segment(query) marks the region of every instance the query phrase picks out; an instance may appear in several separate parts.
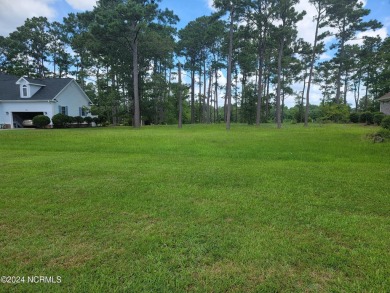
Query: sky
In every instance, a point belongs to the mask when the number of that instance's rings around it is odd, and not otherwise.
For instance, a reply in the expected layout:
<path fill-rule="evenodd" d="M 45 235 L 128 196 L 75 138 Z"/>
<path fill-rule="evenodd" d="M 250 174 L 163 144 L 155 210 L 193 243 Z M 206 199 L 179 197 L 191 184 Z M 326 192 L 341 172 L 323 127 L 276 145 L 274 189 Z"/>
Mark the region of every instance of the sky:
<path fill-rule="evenodd" d="M 0 31 L 0 36 L 6 36 L 24 23 L 26 18 L 45 16 L 51 21 L 60 21 L 71 12 L 75 13 L 93 9 L 93 7 L 96 3 L 96 0 L 0 0 Z M 162 0 L 160 4 L 160 8 L 167 8 L 174 11 L 180 18 L 178 29 L 182 28 L 190 21 L 204 15 L 208 15 L 213 11 L 212 0 Z M 364 35 L 374 36 L 379 35 L 384 38 L 390 34 L 390 0 L 362 0 L 367 8 L 371 10 L 371 12 L 368 19 L 378 19 L 384 26 L 383 28 L 374 32 L 365 32 L 358 35 L 354 43 L 362 43 Z M 316 10 L 309 4 L 309 0 L 301 0 L 297 7 L 298 10 L 306 10 L 307 13 L 303 20 L 298 24 L 298 37 L 302 38 L 307 41 L 313 43 L 313 37 L 314 24 L 312 20 Z M 318 104 L 321 96 L 319 89 L 314 86 L 312 96 L 312 103 Z M 293 97 L 286 101 L 286 105 L 293 106 L 294 102 Z M 325 53 L 321 58 L 323 60 L 329 59 L 331 56 Z M 225 82 L 224 73 L 221 72 L 221 83 Z M 296 84 L 294 89 L 299 91 L 300 85 Z M 354 99 L 349 99 L 350 104 Z"/>

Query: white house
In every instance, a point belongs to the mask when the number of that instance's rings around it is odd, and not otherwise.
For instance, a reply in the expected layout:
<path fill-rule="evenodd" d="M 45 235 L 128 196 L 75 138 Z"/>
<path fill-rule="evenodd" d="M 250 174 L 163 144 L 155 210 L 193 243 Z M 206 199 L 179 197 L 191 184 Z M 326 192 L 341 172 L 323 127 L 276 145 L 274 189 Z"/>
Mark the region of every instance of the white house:
<path fill-rule="evenodd" d="M 35 79 L 24 77 L 19 77 L 6 74 L 0 72 L 0 125 L 4 128 L 17 128 L 22 127 L 23 120 L 32 119 L 34 116 L 42 114 L 50 118 L 59 112 L 70 116 L 88 116 L 87 109 L 89 109 L 92 102 L 76 82 L 76 81 L 70 78 L 57 78 Z"/>
<path fill-rule="evenodd" d="M 378 101 L 380 101 L 380 112 L 381 112 L 387 115 L 390 115 L 390 93 L 387 93 L 387 94 L 379 98 Z"/>

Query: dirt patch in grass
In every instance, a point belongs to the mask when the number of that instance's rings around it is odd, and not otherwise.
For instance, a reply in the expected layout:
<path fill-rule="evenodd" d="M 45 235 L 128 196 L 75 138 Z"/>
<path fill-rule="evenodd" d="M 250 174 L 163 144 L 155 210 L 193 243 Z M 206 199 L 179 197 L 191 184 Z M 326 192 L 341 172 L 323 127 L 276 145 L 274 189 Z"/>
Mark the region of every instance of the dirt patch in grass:
<path fill-rule="evenodd" d="M 65 269 L 82 267 L 86 264 L 93 258 L 94 254 L 94 250 L 92 245 L 84 243 L 79 243 L 74 245 L 71 245 L 70 250 L 65 252 L 63 255 L 56 257 L 52 259 L 48 262 L 48 267 L 53 268 L 61 268 Z"/>

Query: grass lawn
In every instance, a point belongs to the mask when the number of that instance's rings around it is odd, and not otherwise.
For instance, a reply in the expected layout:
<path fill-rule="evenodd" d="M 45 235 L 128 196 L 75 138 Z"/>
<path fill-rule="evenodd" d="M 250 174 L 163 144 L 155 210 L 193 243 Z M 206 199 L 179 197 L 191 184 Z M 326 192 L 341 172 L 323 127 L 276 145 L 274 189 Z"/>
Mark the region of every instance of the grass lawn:
<path fill-rule="evenodd" d="M 125 127 L 85 129 L 0 131 L 0 276 L 25 276 L 46 276 L 61 277 L 61 283 L 11 284 L 0 283 L 0 291 L 55 292 L 69 291 L 82 292 L 328 292 L 390 292 L 390 143 L 375 144 L 365 138 L 366 134 L 375 131 L 375 127 L 348 125 L 311 125 L 307 130 L 301 125 L 286 125 L 280 131 L 273 125 L 264 125 L 259 128 L 233 124 L 230 133 L 223 126 L 187 125 L 179 131 L 175 126 L 147 127 L 137 130 Z"/>

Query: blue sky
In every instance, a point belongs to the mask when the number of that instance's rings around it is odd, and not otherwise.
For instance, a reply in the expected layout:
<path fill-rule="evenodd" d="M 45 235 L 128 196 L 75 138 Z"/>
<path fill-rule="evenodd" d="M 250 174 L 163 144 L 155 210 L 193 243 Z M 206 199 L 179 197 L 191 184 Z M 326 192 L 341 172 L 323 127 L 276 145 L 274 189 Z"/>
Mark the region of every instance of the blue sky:
<path fill-rule="evenodd" d="M 60 20 L 70 12 L 79 12 L 87 9 L 91 9 L 95 3 L 95 0 L 0 0 L 2 7 L 0 14 L 0 35 L 6 35 L 10 32 L 16 29 L 17 26 L 22 25 L 25 18 L 35 16 L 46 16 L 51 20 Z M 161 7 L 166 7 L 174 11 L 181 19 L 179 27 L 183 27 L 186 23 L 200 16 L 211 14 L 210 4 L 211 0 L 162 0 Z M 390 0 L 364 0 L 367 8 L 371 9 L 371 17 L 380 20 L 387 28 L 390 32 Z M 309 13 L 311 6 L 307 4 L 308 0 L 301 0 L 300 9 L 306 9 Z"/>
<path fill-rule="evenodd" d="M 88 9 L 92 9 L 96 2 L 95 0 L 4 0 L 0 0 L 3 9 L 0 12 L 0 35 L 6 36 L 22 24 L 27 17 L 40 16 L 45 16 L 52 20 L 56 20 L 61 21 L 64 16 L 71 12 L 80 12 Z M 163 0 L 160 4 L 162 8 L 168 8 L 174 11 L 180 18 L 179 28 L 183 27 L 190 21 L 203 15 L 208 15 L 212 12 L 211 5 L 212 0 Z M 366 8 L 371 9 L 371 13 L 370 18 L 377 19 L 382 22 L 386 27 L 379 32 L 383 38 L 390 32 L 390 0 L 364 0 L 366 3 Z M 298 7 L 300 10 L 305 9 L 308 13 L 306 18 L 298 26 L 300 36 L 309 41 L 311 37 L 313 24 L 311 20 L 314 10 L 308 3 L 308 0 L 302 0 Z"/>

